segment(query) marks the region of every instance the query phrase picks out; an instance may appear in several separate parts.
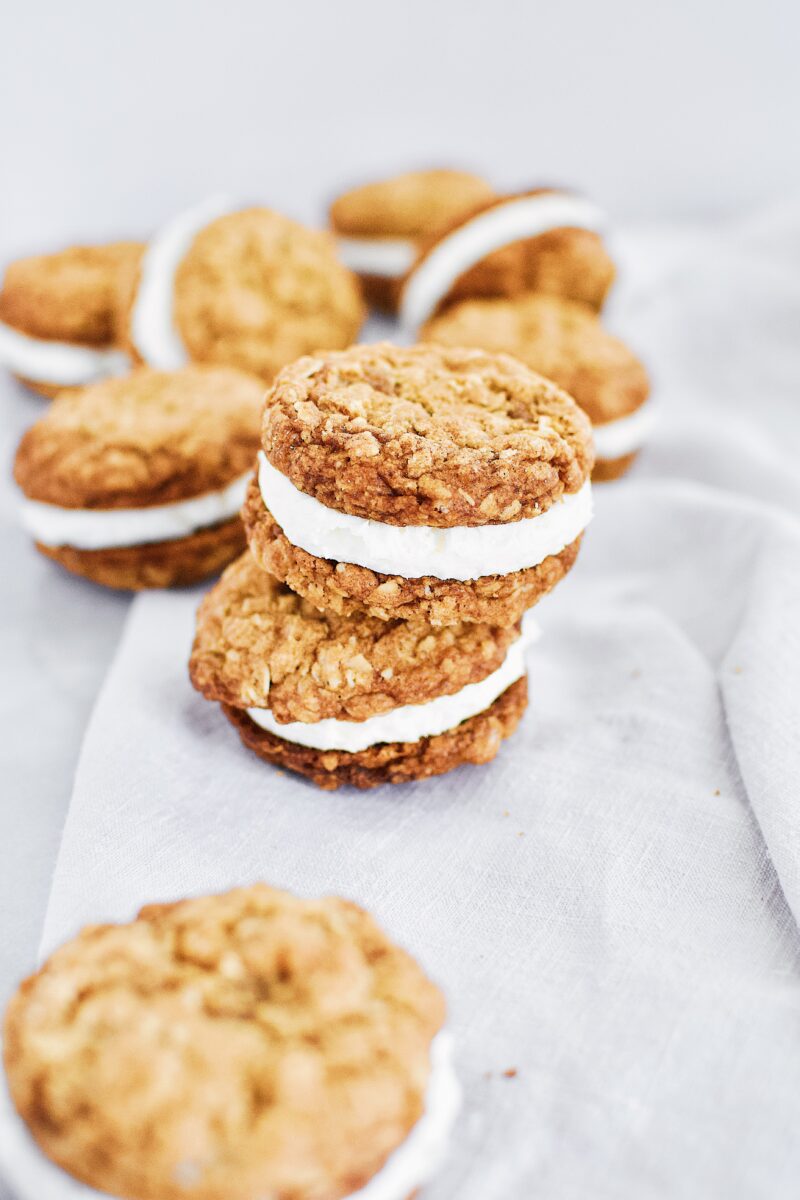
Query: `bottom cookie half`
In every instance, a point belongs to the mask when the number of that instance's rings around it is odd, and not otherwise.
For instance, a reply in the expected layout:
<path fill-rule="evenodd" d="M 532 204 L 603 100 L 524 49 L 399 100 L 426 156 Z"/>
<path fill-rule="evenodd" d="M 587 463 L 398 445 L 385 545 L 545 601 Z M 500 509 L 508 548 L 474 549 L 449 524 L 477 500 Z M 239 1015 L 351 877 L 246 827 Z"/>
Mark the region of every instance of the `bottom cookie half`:
<path fill-rule="evenodd" d="M 638 455 L 638 450 L 613 460 L 599 459 L 595 462 L 592 474 L 592 483 L 614 481 L 626 473 L 633 464 Z"/>
<path fill-rule="evenodd" d="M 15 377 L 20 384 L 28 390 L 39 395 L 44 398 L 50 400 L 54 399 L 61 391 L 65 390 L 64 385 L 60 385 L 41 382 L 20 376 L 15 375 Z"/>
<path fill-rule="evenodd" d="M 384 620 L 398 619 L 423 620 L 437 626 L 467 621 L 507 626 L 516 623 L 526 611 L 551 590 L 567 574 L 577 558 L 581 537 L 534 567 L 504 575 L 489 575 L 473 581 L 446 580 L 430 577 L 410 579 L 382 574 L 365 567 L 319 558 L 292 544 L 265 506 L 256 482 L 251 483 L 242 513 L 251 552 L 258 564 L 320 609 L 346 614 L 364 612 Z"/>
<path fill-rule="evenodd" d="M 397 310 L 402 283 L 400 279 L 376 275 L 359 274 L 358 278 L 365 301 L 369 307 L 385 314 L 394 314 Z"/>
<path fill-rule="evenodd" d="M 125 547 L 116 547 L 94 550 L 83 550 L 68 546 L 50 547 L 37 542 L 37 549 L 73 573 L 110 588 L 132 590 L 190 585 L 218 573 L 245 549 L 245 536 L 239 516 L 228 521 L 199 531 L 184 538 Z"/>
<path fill-rule="evenodd" d="M 266 761 L 304 775 L 324 790 L 333 790 L 345 784 L 364 789 L 387 783 L 408 782 L 442 774 L 462 764 L 482 764 L 491 761 L 497 754 L 503 740 L 514 732 L 527 706 L 528 696 L 526 676 L 511 684 L 487 709 L 443 734 L 407 743 L 383 743 L 355 753 L 317 750 L 284 740 L 258 727 L 244 710 L 222 704 L 223 712 L 238 730 L 243 744 Z"/>

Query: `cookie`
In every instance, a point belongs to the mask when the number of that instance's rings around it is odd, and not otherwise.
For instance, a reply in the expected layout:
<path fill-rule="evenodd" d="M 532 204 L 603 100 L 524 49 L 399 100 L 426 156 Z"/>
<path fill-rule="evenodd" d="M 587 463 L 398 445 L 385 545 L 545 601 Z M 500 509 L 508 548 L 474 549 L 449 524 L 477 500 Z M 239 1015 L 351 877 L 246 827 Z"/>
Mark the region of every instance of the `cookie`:
<path fill-rule="evenodd" d="M 485 180 L 471 173 L 448 169 L 434 169 L 406 173 L 355 188 L 339 196 L 329 207 L 329 224 L 336 237 L 342 261 L 358 274 L 368 303 L 381 310 L 391 312 L 396 310 L 402 280 L 414 261 L 423 241 L 461 215 L 494 197 L 493 189 Z"/>
<path fill-rule="evenodd" d="M 401 348 L 378 344 L 301 360 L 282 371 L 266 399 L 258 470 L 243 510 L 250 548 L 259 563 L 318 605 L 342 613 L 364 611 L 383 620 L 401 617 L 443 624 L 467 621 L 513 624 L 571 568 L 591 512 L 590 475 L 593 459 L 590 423 L 571 397 L 509 356 L 434 346 Z"/>
<path fill-rule="evenodd" d="M 7 267 L 0 292 L 0 362 L 26 385 L 50 398 L 64 387 L 82 386 L 126 371 L 129 365 L 127 357 L 116 348 L 116 297 L 120 279 L 137 263 L 142 248 L 138 243 L 122 242 L 107 245 L 71 247 L 61 252 L 17 260 Z"/>
<path fill-rule="evenodd" d="M 127 348 L 135 360 L 158 369 L 177 369 L 191 362 L 239 367 L 269 382 L 278 369 L 299 356 L 320 349 L 345 347 L 355 339 L 365 314 L 356 278 L 340 263 L 330 234 L 311 230 L 267 208 L 234 209 L 229 201 L 215 199 L 177 217 L 154 237 L 137 267 L 120 283 L 119 320 Z"/>
<path fill-rule="evenodd" d="M 404 282 L 400 304 L 401 323 L 415 337 L 423 324 L 442 308 L 462 299 L 480 296 L 514 296 L 527 291 L 543 292 L 579 301 L 599 310 L 614 279 L 615 268 L 600 235 L 606 221 L 602 212 L 587 199 L 562 191 L 538 189 L 531 192 L 499 197 L 460 215 L 448 228 L 427 240 Z"/>
<path fill-rule="evenodd" d="M 16 455 L 14 475 L 24 495 L 20 518 L 42 552 L 73 572 L 110 587 L 133 589 L 191 583 L 217 572 L 243 550 L 244 534 L 238 514 L 256 455 L 263 386 L 259 380 L 230 368 L 189 367 L 174 373 L 144 369 L 82 389 L 62 392 L 39 421 L 24 434 Z"/>
<path fill-rule="evenodd" d="M 420 621 L 385 621 L 362 614 L 346 615 L 320 610 L 265 571 L 247 553 L 230 566 L 200 606 L 190 666 L 192 685 L 208 699 L 219 702 L 246 744 L 264 759 L 305 775 L 322 788 L 333 789 L 345 782 L 364 787 L 437 775 L 467 762 L 484 763 L 495 757 L 502 741 L 515 729 L 526 704 L 525 651 L 536 632 L 528 623 L 523 637 L 518 626 L 494 626 L 474 623 L 435 627 Z"/>
<path fill-rule="evenodd" d="M 5 1012 L 4 1060 L 12 1102 L 43 1155 L 37 1163 L 55 1195 L 67 1181 L 57 1167 L 89 1187 L 130 1200 L 293 1200 L 340 1200 L 373 1183 L 376 1194 L 405 1197 L 432 1175 L 444 1155 L 460 1102 L 442 994 L 407 953 L 394 944 L 366 911 L 338 897 L 304 900 L 260 883 L 221 895 L 147 906 L 128 924 L 90 926 L 59 949 L 18 989 Z"/>
<path fill-rule="evenodd" d="M 619 477 L 630 465 L 649 434 L 652 421 L 652 410 L 648 404 L 649 382 L 645 368 L 625 344 L 605 330 L 593 310 L 584 305 L 552 296 L 528 293 L 512 299 L 475 299 L 453 305 L 426 323 L 420 334 L 425 340 L 448 346 L 473 346 L 491 352 L 507 352 L 564 388 L 581 406 L 593 422 L 597 460 L 593 474 L 594 481 Z"/>

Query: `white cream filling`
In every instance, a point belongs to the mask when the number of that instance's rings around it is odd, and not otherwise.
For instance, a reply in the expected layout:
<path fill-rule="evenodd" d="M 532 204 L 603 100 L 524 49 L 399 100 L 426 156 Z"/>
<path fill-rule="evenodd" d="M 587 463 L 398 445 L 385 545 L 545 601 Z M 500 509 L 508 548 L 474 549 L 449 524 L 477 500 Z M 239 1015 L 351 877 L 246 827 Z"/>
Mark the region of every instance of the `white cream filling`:
<path fill-rule="evenodd" d="M 430 317 L 461 275 L 495 250 L 518 241 L 561 228 L 578 228 L 595 232 L 600 232 L 606 223 L 602 211 L 590 201 L 567 193 L 548 192 L 530 196 L 518 197 L 480 213 L 442 238 L 414 270 L 406 284 L 400 304 L 400 320 L 407 329 L 415 331 Z"/>
<path fill-rule="evenodd" d="M 431 1179 L 444 1160 L 451 1132 L 461 1105 L 461 1089 L 452 1064 L 452 1038 L 447 1030 L 441 1030 L 433 1040 L 430 1052 L 431 1069 L 425 1098 L 423 1114 L 406 1139 L 392 1154 L 378 1173 L 361 1190 L 351 1194 L 350 1200 L 405 1200 L 413 1192 Z"/>
<path fill-rule="evenodd" d="M 505 574 L 535 566 L 572 543 L 589 523 L 592 515 L 591 487 L 588 480 L 577 493 L 567 494 L 539 516 L 502 524 L 471 527 L 438 528 L 426 526 L 396 526 L 339 512 L 326 506 L 295 487 L 289 479 L 272 466 L 260 450 L 258 477 L 263 501 L 292 544 L 318 557 L 364 566 L 379 573 L 415 578 L 426 576 L 465 581 L 495 574 Z"/>
<path fill-rule="evenodd" d="M 234 480 L 222 489 L 172 503 L 135 509 L 69 509 L 25 498 L 20 507 L 21 524 L 36 541 L 51 547 L 70 546 L 78 549 L 91 550 L 130 546 L 181 538 L 234 517 L 242 507 L 250 478 L 250 472 Z"/>
<path fill-rule="evenodd" d="M 122 351 L 111 348 L 99 348 L 31 337 L 0 322 L 0 362 L 14 374 L 38 383 L 69 387 L 88 385 L 110 376 L 123 375 L 131 367 L 128 358 Z"/>
<path fill-rule="evenodd" d="M 337 246 L 340 259 L 349 269 L 359 274 L 377 276 L 394 279 L 404 276 L 411 267 L 416 257 L 416 244 L 413 239 L 395 238 L 374 238 L 337 235 Z"/>
<path fill-rule="evenodd" d="M 174 322 L 174 285 L 177 269 L 198 234 L 215 219 L 232 211 L 233 203 L 227 197 L 215 196 L 179 215 L 158 231 L 147 247 L 141 263 L 139 283 L 131 315 L 130 326 L 131 341 L 145 363 L 154 368 L 165 370 L 179 369 L 187 364 L 188 356 Z"/>
<path fill-rule="evenodd" d="M 481 681 L 467 685 L 454 694 L 441 696 L 421 704 L 402 706 L 359 722 L 330 718 L 311 723 L 300 722 L 278 723 L 269 709 L 251 708 L 247 710 L 249 716 L 259 727 L 285 740 L 321 751 L 336 750 L 355 753 L 381 743 L 414 742 L 449 731 L 468 719 L 484 711 L 510 686 L 525 674 L 525 651 L 541 632 L 532 617 L 527 614 L 520 637 L 512 643 L 501 666 Z"/>
<path fill-rule="evenodd" d="M 423 1114 L 406 1139 L 365 1186 L 351 1196 L 351 1200 L 405 1200 L 409 1193 L 429 1180 L 440 1166 L 445 1156 L 450 1136 L 461 1105 L 461 1089 L 452 1064 L 452 1038 L 447 1030 L 441 1030 L 433 1040 L 430 1051 L 430 1074 L 426 1090 Z M 107 1195 L 75 1179 L 46 1157 L 36 1144 L 27 1127 L 15 1110 L 4 1081 L 0 1086 L 0 1166 L 5 1180 L 12 1185 L 21 1200 L 107 1200 Z"/>
<path fill-rule="evenodd" d="M 612 461 L 640 449 L 648 439 L 655 423 L 656 413 L 654 404 L 650 402 L 644 404 L 627 416 L 609 422 L 593 425 L 593 432 L 597 461 Z"/>

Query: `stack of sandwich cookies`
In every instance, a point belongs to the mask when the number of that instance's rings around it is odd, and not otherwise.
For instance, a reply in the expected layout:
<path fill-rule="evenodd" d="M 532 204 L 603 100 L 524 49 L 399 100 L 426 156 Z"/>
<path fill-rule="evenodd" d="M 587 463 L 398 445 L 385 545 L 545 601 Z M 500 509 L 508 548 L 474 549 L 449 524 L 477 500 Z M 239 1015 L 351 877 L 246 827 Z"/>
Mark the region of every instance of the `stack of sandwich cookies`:
<path fill-rule="evenodd" d="M 575 561 L 582 532 L 591 518 L 591 424 L 573 400 L 556 386 L 507 356 L 435 346 L 402 348 L 379 344 L 297 361 L 279 375 L 265 402 L 259 465 L 243 510 L 249 545 L 257 562 L 319 607 L 337 612 L 426 621 L 435 625 L 470 621 L 512 625 L 563 577 Z"/>
<path fill-rule="evenodd" d="M 219 703 L 247 746 L 266 761 L 297 771 L 328 791 L 346 783 L 364 788 L 387 782 L 398 783 L 438 775 L 464 763 L 486 763 L 496 756 L 503 739 L 512 734 L 528 702 L 524 651 L 536 633 L 535 627 L 465 624 L 435 627 L 420 621 L 384 621 L 364 614 L 342 615 L 316 608 L 265 571 L 247 553 L 230 566 L 201 604 L 190 665 L 191 682 L 208 699 Z"/>
<path fill-rule="evenodd" d="M 4 1058 L 13 1111 L 6 1121 L 12 1143 L 3 1166 L 49 1197 L 79 1179 L 82 1195 L 115 1195 L 131 1200 L 293 1200 L 308 1195 L 323 1200 L 404 1200 L 430 1178 L 443 1160 L 460 1103 L 443 997 L 410 956 L 391 942 L 365 911 L 337 897 L 306 901 L 262 884 L 229 893 L 145 908 L 130 925 L 89 927 L 55 953 L 14 995 L 5 1017 Z"/>
<path fill-rule="evenodd" d="M 474 299 L 455 304 L 423 325 L 421 336 L 427 341 L 449 346 L 475 346 L 489 352 L 510 354 L 564 388 L 580 405 L 592 420 L 597 461 L 593 472 L 594 481 L 618 478 L 632 463 L 652 429 L 653 409 L 648 402 L 649 382 L 645 368 L 625 344 L 605 331 L 594 311 L 585 305 L 554 296 L 526 293 L 512 299 Z"/>
<path fill-rule="evenodd" d="M 245 542 L 239 512 L 256 453 L 263 386 L 259 380 L 233 369 L 192 367 L 172 373 L 140 369 L 126 377 L 59 394 L 43 418 L 26 431 L 16 455 L 15 477 L 24 494 L 21 519 L 42 553 L 74 572 L 109 587 L 134 589 L 192 583 L 217 572 L 241 552 Z"/>
<path fill-rule="evenodd" d="M 119 287 L 119 322 L 126 346 L 135 361 L 160 369 L 175 370 L 190 362 L 235 366 L 269 381 L 280 367 L 312 349 L 344 347 L 355 339 L 365 315 L 357 279 L 339 262 L 332 236 L 302 226 L 267 208 L 236 209 L 231 202 L 217 197 L 175 218 L 157 233 Z"/>
<path fill-rule="evenodd" d="M 402 282 L 426 240 L 462 214 L 491 199 L 494 191 L 485 180 L 470 173 L 448 169 L 436 169 L 410 172 L 355 188 L 341 195 L 332 203 L 329 213 L 330 226 L 336 236 L 340 257 L 347 266 L 359 275 L 366 299 L 374 307 L 389 312 L 396 310 Z"/>
<path fill-rule="evenodd" d="M 19 260 L 8 265 L 0 292 L 0 363 L 29 387 L 51 399 L 61 388 L 83 386 L 127 371 L 129 358 L 117 348 L 116 299 L 120 279 L 138 259 L 142 248 L 136 243 L 123 242 L 108 245 L 73 247 L 58 253 Z"/>
<path fill-rule="evenodd" d="M 478 296 L 513 296 L 528 291 L 543 292 L 582 302 L 599 310 L 614 279 L 615 268 L 601 237 L 606 221 L 603 212 L 587 199 L 564 191 L 538 189 L 531 192 L 497 197 L 464 214 L 427 241 L 405 280 L 400 303 L 400 318 L 408 333 L 417 337 L 421 326 L 444 306 L 462 299 Z"/>

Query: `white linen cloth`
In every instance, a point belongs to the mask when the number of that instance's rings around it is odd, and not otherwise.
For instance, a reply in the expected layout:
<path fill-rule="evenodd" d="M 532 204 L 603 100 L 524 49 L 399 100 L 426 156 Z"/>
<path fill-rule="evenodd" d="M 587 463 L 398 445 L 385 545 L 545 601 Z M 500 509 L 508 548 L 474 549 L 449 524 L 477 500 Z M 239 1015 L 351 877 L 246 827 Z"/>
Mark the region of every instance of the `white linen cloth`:
<path fill-rule="evenodd" d="M 185 671 L 198 592 L 147 595 L 137 599 L 86 735 L 44 926 L 43 955 L 87 922 L 128 919 L 140 904 L 265 879 L 303 894 L 340 893 L 366 905 L 446 989 L 465 1101 L 448 1164 L 424 1193 L 426 1200 L 554 1200 L 796 1196 L 800 1158 L 800 539 L 800 205 L 790 205 L 733 227 L 631 232 L 619 240 L 624 275 L 609 320 L 640 349 L 654 373 L 661 423 L 631 477 L 596 489 L 596 515 L 573 573 L 537 610 L 545 635 L 530 653 L 530 710 L 494 764 L 405 787 L 325 794 L 247 754 L 219 710 L 193 693 Z M 0 1155 L 23 1200 L 61 1200 L 79 1194 L 66 1179 L 40 1172 L 36 1153 L 5 1124 Z"/>

